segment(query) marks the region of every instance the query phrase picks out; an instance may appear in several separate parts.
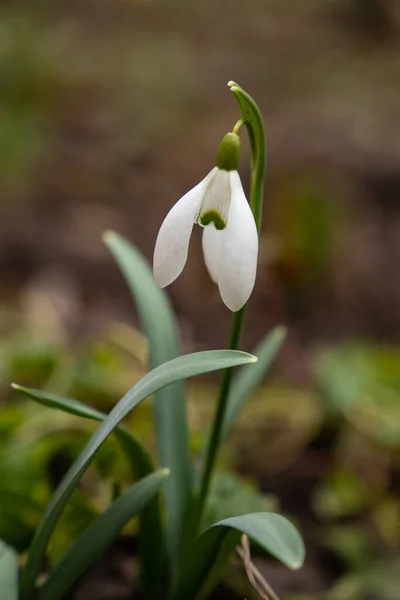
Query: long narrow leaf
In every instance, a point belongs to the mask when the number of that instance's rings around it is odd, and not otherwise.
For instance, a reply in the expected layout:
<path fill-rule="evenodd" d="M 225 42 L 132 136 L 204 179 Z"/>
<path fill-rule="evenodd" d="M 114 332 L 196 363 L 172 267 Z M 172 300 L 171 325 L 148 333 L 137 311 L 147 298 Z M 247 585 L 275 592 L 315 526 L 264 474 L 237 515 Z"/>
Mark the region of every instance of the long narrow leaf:
<path fill-rule="evenodd" d="M 233 378 L 231 389 L 228 400 L 223 426 L 222 439 L 227 438 L 245 402 L 249 396 L 260 383 L 274 360 L 283 342 L 286 335 L 286 329 L 281 326 L 277 326 L 268 334 L 263 339 L 258 346 L 253 350 L 258 359 L 257 363 L 243 367 Z"/>
<path fill-rule="evenodd" d="M 17 384 L 11 384 L 15 390 L 47 407 L 61 410 L 70 414 L 78 416 L 87 419 L 101 422 L 108 418 L 106 414 L 78 400 L 57 395 L 37 389 L 24 387 Z M 115 432 L 121 440 L 124 440 L 124 448 L 130 451 L 126 453 L 130 461 L 135 477 L 140 478 L 154 471 L 154 467 L 150 456 L 143 447 L 134 437 L 125 426 L 119 425 Z"/>
<path fill-rule="evenodd" d="M 180 357 L 172 360 L 154 369 L 147 374 L 134 386 L 127 393 L 117 404 L 96 431 L 57 489 L 51 501 L 48 506 L 40 526 L 33 541 L 21 581 L 21 600 L 30 600 L 34 596 L 35 582 L 43 560 L 48 542 L 69 497 L 98 450 L 107 438 L 129 412 L 143 400 L 165 386 L 178 380 L 224 368 L 237 366 L 258 360 L 251 355 L 237 351 L 221 350 L 201 352 Z"/>
<path fill-rule="evenodd" d="M 170 472 L 166 469 L 161 469 L 132 486 L 113 503 L 110 508 L 94 521 L 80 536 L 59 561 L 47 581 L 39 591 L 39 600 L 53 600 L 57 598 L 63 598 L 66 593 L 95 561 L 101 556 L 127 522 L 139 512 L 155 494 Z"/>
<path fill-rule="evenodd" d="M 18 555 L 11 547 L 7 545 L 0 539 L 0 597 L 6 600 L 18 600 Z"/>
<path fill-rule="evenodd" d="M 158 494 L 148 502 L 139 515 L 139 545 L 142 562 L 141 577 L 149 598 L 158 599 L 164 580 L 165 558 L 160 501 Z M 36 389 L 26 388 L 14 384 L 13 388 L 26 396 L 48 407 L 62 410 L 68 413 L 84 418 L 102 422 L 106 419 L 107 415 L 77 400 L 56 395 Z M 143 447 L 123 425 L 119 425 L 114 431 L 128 458 L 135 478 L 139 480 L 155 470 L 150 456 Z M 154 554 L 154 546 L 159 550 Z"/>
<path fill-rule="evenodd" d="M 155 393 L 154 408 L 157 442 L 162 466 L 169 468 L 171 473 L 166 483 L 165 490 L 167 516 L 166 527 L 167 544 L 173 569 L 177 566 L 183 529 L 183 519 L 190 501 L 191 489 L 191 470 L 188 453 L 188 440 L 187 421 L 183 382 L 179 381 Z M 149 344 L 149 361 L 151 370 L 167 361 L 179 356 L 180 352 L 174 316 L 167 296 L 154 281 L 152 272 L 146 260 L 127 240 L 113 232 L 107 232 L 104 237 L 105 242 L 120 267 L 136 305 L 143 329 Z"/>
<path fill-rule="evenodd" d="M 178 585 L 172 600 L 200 600 L 209 592 L 219 579 L 229 559 L 240 539 L 240 533 L 244 533 L 266 550 L 290 568 L 297 569 L 303 564 L 305 551 L 302 538 L 294 526 L 283 516 L 273 513 L 254 513 L 226 519 L 215 524 L 205 531 L 195 543 L 185 565 Z"/>

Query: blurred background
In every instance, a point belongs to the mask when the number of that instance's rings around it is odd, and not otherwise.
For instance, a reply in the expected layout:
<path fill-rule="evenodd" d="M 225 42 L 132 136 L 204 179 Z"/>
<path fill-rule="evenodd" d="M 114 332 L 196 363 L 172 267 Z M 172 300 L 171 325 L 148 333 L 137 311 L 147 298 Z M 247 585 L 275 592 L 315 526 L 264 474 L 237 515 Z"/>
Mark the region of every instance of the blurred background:
<path fill-rule="evenodd" d="M 256 99 L 264 115 L 268 144 L 268 165 L 258 277 L 248 312 L 243 347 L 249 351 L 275 324 L 286 324 L 290 331 L 272 373 L 248 405 L 221 462 L 221 476 L 214 489 L 213 511 L 243 512 L 243 506 L 274 506 L 293 518 L 304 535 L 308 553 L 304 568 L 295 574 L 262 556 L 257 564 L 285 600 L 397 600 L 400 581 L 400 137 L 400 3 L 396 0 L 263 0 L 188 3 L 178 0 L 2 1 L 0 13 L 0 537 L 24 552 L 52 491 L 92 429 L 91 425 L 30 403 L 8 390 L 10 380 L 72 396 L 107 410 L 146 369 L 146 348 L 126 286 L 100 238 L 103 231 L 112 228 L 130 239 L 150 260 L 158 229 L 169 207 L 212 168 L 219 142 L 241 116 L 226 83 L 233 78 Z M 184 352 L 226 347 L 231 317 L 205 270 L 200 249 L 200 231 L 194 231 L 187 269 L 168 290 L 177 315 Z M 127 476 L 124 460 L 110 441 L 74 497 L 53 541 L 51 557 L 56 558 L 84 526 L 108 504 L 115 481 Z M 111 551 L 111 569 L 84 581 L 75 598 L 126 599 L 137 574 L 123 540 Z M 193 452 L 201 447 L 214 405 L 218 376 L 188 383 Z M 154 447 L 149 405 L 135 413 L 134 426 L 147 447 Z M 252 598 L 237 564 L 228 579 L 235 592 L 220 592 L 219 598 Z M 247 141 L 241 167 L 244 184 L 248 185 Z"/>

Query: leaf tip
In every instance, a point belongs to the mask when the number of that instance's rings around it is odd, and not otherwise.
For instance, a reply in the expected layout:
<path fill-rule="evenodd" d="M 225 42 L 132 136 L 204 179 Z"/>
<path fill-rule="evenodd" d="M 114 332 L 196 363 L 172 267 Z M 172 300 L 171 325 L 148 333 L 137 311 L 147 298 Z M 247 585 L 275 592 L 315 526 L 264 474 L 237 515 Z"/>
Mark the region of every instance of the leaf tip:
<path fill-rule="evenodd" d="M 12 388 L 15 390 L 19 391 L 23 389 L 22 386 L 21 386 L 16 383 L 11 383 L 10 386 Z"/>
<path fill-rule="evenodd" d="M 105 230 L 102 235 L 102 239 L 103 241 L 106 245 L 110 245 L 115 237 L 116 237 L 116 233 L 111 230 Z"/>
<path fill-rule="evenodd" d="M 227 84 L 231 92 L 232 91 L 234 93 L 239 91 L 240 89 L 237 83 L 231 80 L 231 81 L 227 82 L 229 83 Z"/>
<path fill-rule="evenodd" d="M 288 332 L 288 330 L 286 326 L 284 325 L 278 325 L 275 329 L 275 334 L 278 338 L 283 340 L 286 336 Z"/>
<path fill-rule="evenodd" d="M 160 470 L 160 473 L 165 477 L 169 476 L 170 474 L 170 469 L 168 468 L 164 468 Z"/>
<path fill-rule="evenodd" d="M 303 566 L 305 558 L 305 550 L 303 545 L 302 549 L 298 556 L 289 563 L 287 563 L 287 565 L 290 569 L 294 570 L 298 570 L 299 569 Z"/>

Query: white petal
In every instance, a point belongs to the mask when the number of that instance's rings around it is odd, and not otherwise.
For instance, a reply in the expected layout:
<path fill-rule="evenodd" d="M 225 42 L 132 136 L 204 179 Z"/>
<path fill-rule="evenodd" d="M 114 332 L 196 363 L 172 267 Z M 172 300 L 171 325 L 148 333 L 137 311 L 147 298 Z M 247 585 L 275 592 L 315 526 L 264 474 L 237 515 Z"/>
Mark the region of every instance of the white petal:
<path fill-rule="evenodd" d="M 230 176 L 232 195 L 227 227 L 224 231 L 224 238 L 218 271 L 218 283 L 221 296 L 227 307 L 234 312 L 238 311 L 247 301 L 253 289 L 256 275 L 258 248 L 258 234 L 253 215 L 244 193 L 238 172 L 231 171 Z"/>
<path fill-rule="evenodd" d="M 215 228 L 213 224 L 211 224 L 204 228 L 202 239 L 202 246 L 205 263 L 211 278 L 216 283 L 218 283 L 218 278 L 220 259 L 225 232 L 225 230 L 220 231 Z"/>
<path fill-rule="evenodd" d="M 154 278 L 161 287 L 165 287 L 174 281 L 181 273 L 185 265 L 187 258 L 189 242 L 193 224 L 205 191 L 209 182 L 217 172 L 216 166 L 200 183 L 184 195 L 172 208 L 167 215 L 161 226 L 156 242 L 153 262 Z"/>

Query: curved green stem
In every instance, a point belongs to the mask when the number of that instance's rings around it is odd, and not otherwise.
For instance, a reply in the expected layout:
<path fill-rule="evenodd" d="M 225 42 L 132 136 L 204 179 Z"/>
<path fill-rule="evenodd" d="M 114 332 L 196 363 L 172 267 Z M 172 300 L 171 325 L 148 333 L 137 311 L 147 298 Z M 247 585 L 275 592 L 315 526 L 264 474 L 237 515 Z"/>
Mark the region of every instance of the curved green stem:
<path fill-rule="evenodd" d="M 238 120 L 233 129 L 232 132 L 238 134 L 239 130 L 243 124 L 243 120 L 241 119 L 239 120 Z"/>
<path fill-rule="evenodd" d="M 261 227 L 266 159 L 266 144 L 264 127 L 261 113 L 255 101 L 239 86 L 234 82 L 230 81 L 228 85 L 235 97 L 242 113 L 242 119 L 236 124 L 235 129 L 240 127 L 242 123 L 246 126 L 250 142 L 251 160 L 250 204 L 259 234 Z M 198 529 L 201 522 L 203 512 L 210 485 L 211 479 L 222 437 L 223 422 L 229 395 L 233 371 L 227 368 L 223 374 L 213 426 L 207 449 L 201 481 L 196 518 Z M 240 342 L 246 307 L 246 305 L 234 315 L 229 349 L 237 349 Z"/>

